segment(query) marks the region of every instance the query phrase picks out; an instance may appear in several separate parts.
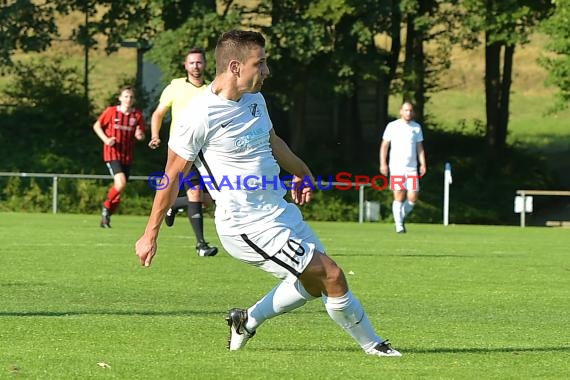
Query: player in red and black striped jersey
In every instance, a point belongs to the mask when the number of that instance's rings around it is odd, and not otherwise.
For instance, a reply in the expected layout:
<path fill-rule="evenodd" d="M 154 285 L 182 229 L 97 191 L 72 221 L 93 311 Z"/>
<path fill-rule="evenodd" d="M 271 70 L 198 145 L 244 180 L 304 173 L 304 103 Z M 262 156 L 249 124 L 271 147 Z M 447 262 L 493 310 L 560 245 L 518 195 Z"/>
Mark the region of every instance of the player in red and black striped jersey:
<path fill-rule="evenodd" d="M 93 126 L 95 132 L 104 144 L 103 155 L 104 161 L 115 181 L 107 193 L 107 197 L 103 204 L 101 227 L 110 228 L 110 217 L 116 210 L 120 203 L 120 195 L 124 190 L 128 180 L 133 159 L 135 142 L 145 140 L 145 122 L 141 111 L 132 107 L 135 98 L 134 89 L 130 86 L 121 87 L 118 99 L 120 105 L 108 107 L 99 117 Z"/>

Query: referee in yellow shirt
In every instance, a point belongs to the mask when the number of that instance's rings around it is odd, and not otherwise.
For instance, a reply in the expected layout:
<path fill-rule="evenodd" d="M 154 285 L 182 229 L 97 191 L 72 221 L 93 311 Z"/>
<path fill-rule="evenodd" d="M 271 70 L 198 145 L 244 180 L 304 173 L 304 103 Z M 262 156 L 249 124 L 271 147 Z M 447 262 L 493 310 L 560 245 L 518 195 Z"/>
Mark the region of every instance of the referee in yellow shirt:
<path fill-rule="evenodd" d="M 204 91 L 207 86 L 204 79 L 204 74 L 206 66 L 206 59 L 204 50 L 200 48 L 192 48 L 187 53 L 184 63 L 184 67 L 187 73 L 186 77 L 173 79 L 169 85 L 162 92 L 158 106 L 153 113 L 151 119 L 151 139 L 148 145 L 152 149 L 156 149 L 161 143 L 159 135 L 163 119 L 170 108 L 171 112 L 171 130 L 181 112 L 194 96 Z M 217 247 L 209 246 L 204 237 L 203 224 L 203 198 L 207 197 L 211 201 L 209 194 L 204 194 L 200 188 L 200 181 L 197 168 L 192 165 L 191 172 L 196 172 L 191 181 L 193 188 L 185 184 L 187 197 L 179 197 L 168 211 L 165 220 L 166 226 L 172 226 L 177 212 L 181 209 L 187 208 L 190 223 L 197 239 L 196 249 L 198 256 L 214 256 L 219 252 Z"/>

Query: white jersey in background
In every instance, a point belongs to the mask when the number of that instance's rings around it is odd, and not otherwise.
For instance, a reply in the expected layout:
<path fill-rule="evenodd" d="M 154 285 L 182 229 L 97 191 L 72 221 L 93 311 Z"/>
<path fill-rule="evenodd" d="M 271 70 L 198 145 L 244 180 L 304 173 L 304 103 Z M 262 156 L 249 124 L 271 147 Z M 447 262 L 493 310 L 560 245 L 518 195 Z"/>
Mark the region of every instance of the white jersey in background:
<path fill-rule="evenodd" d="M 272 123 L 269 117 L 264 97 L 260 93 L 252 94 L 247 93 L 237 102 L 221 98 L 212 92 L 211 84 L 204 93 L 198 96 L 191 102 L 173 127 L 168 147 L 183 159 L 196 162 L 205 183 L 212 182 L 212 188 L 208 187 L 210 194 L 216 202 L 216 227 L 219 234 L 252 233 L 258 231 L 260 222 L 266 229 L 287 206 L 287 202 L 283 198 L 286 192 L 279 182 L 280 168 L 273 155 L 269 140 Z"/>
<path fill-rule="evenodd" d="M 411 121 L 407 123 L 400 118 L 389 123 L 386 128 L 383 135 L 383 140 L 390 141 L 389 168 L 391 174 L 403 174 L 411 172 L 417 172 L 418 159 L 417 154 L 417 143 L 424 141 L 421 127 L 416 121 Z"/>

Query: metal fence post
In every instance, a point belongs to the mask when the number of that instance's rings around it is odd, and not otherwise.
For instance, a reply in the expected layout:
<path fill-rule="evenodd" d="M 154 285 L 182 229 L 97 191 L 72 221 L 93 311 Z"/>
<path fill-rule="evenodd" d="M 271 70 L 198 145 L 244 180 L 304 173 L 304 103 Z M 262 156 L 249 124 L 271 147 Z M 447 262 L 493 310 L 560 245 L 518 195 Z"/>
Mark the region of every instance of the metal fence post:
<path fill-rule="evenodd" d="M 364 186 L 360 186 L 359 189 L 359 223 L 363 223 L 364 215 Z"/>
<path fill-rule="evenodd" d="M 449 196 L 450 198 L 449 190 L 449 186 L 452 182 L 451 169 L 451 164 L 448 162 L 446 162 L 444 168 L 444 193 L 443 216 L 443 222 L 444 226 L 448 226 L 449 222 Z"/>
<path fill-rule="evenodd" d="M 526 195 L 524 191 L 521 192 L 522 205 L 522 209 L 520 215 L 520 225 L 521 227 L 525 227 L 526 221 L 525 222 L 526 212 Z"/>
<path fill-rule="evenodd" d="M 53 214 L 57 214 L 58 204 L 58 199 L 57 201 L 58 195 L 58 178 L 57 176 L 53 176 L 52 181 L 52 210 Z"/>

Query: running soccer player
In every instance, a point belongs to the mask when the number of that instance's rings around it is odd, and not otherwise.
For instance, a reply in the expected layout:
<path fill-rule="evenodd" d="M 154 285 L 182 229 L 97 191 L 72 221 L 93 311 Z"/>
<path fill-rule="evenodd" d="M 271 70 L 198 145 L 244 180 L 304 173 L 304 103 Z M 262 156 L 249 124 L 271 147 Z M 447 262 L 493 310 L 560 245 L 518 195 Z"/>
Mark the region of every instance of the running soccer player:
<path fill-rule="evenodd" d="M 266 58 L 264 37 L 258 32 L 233 30 L 223 34 L 219 39 L 216 48 L 216 76 L 203 95 L 193 100 L 174 129 L 169 142 L 168 158 L 165 170 L 170 182 L 166 189 L 157 191 L 145 231 L 134 246 L 141 265 L 149 267 L 157 251 L 157 239 L 162 221 L 178 189 L 178 173 L 184 173 L 194 161 L 202 174 L 212 180 L 215 188 L 210 192 L 216 203 L 216 228 L 222 244 L 229 254 L 239 260 L 259 268 L 283 280 L 249 309 L 235 308 L 230 310 L 226 318 L 230 334 L 228 345 L 229 351 L 242 349 L 264 321 L 303 306 L 306 302 L 321 297 L 330 317 L 357 342 L 366 354 L 381 356 L 402 356 L 388 342 L 377 335 L 359 301 L 350 291 L 343 271 L 325 252 L 325 248 L 312 230 L 304 221 L 298 207 L 284 200 L 285 190 L 275 179 L 279 175 L 281 167 L 293 175 L 292 197 L 295 203 L 302 205 L 310 201 L 313 194 L 309 182 L 313 177 L 307 165 L 293 153 L 284 141 L 276 135 L 269 117 L 265 100 L 260 91 L 264 80 L 269 74 Z M 240 181 L 247 176 L 253 179 L 244 187 Z"/>
<path fill-rule="evenodd" d="M 120 196 L 126 187 L 129 176 L 134 154 L 134 145 L 136 140 L 141 141 L 145 139 L 145 125 L 144 118 L 140 110 L 133 108 L 135 97 L 134 88 L 130 86 L 123 86 L 119 92 L 119 105 L 106 108 L 93 125 L 93 130 L 102 141 L 104 145 L 103 151 L 104 161 L 113 179 L 113 184 L 108 191 L 102 209 L 100 227 L 105 228 L 110 228 L 111 215 L 116 212 L 121 200 Z"/>

